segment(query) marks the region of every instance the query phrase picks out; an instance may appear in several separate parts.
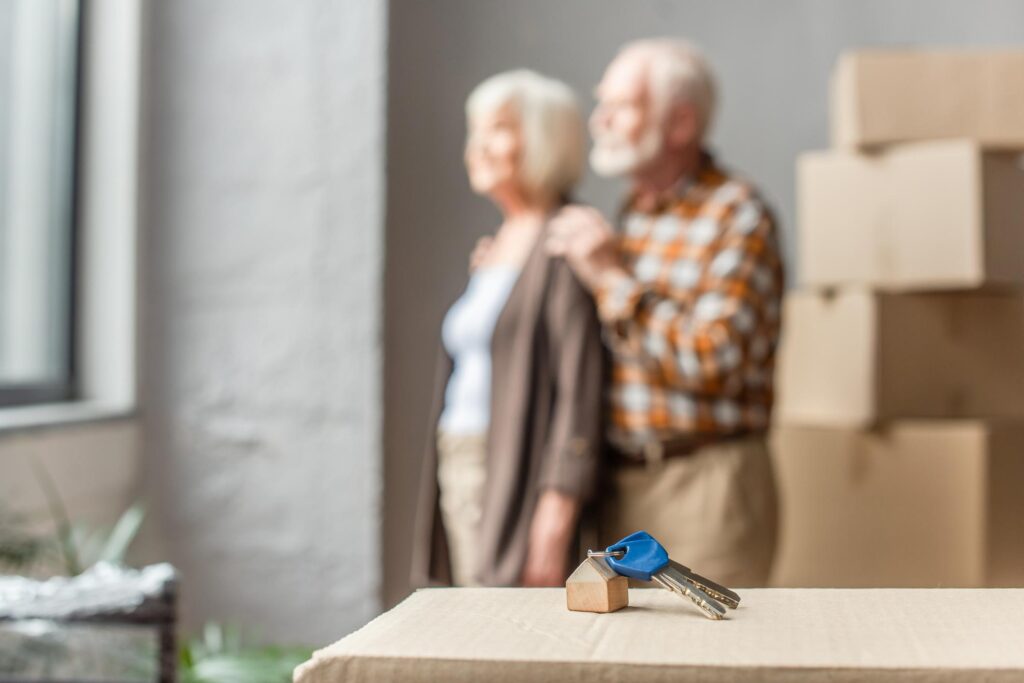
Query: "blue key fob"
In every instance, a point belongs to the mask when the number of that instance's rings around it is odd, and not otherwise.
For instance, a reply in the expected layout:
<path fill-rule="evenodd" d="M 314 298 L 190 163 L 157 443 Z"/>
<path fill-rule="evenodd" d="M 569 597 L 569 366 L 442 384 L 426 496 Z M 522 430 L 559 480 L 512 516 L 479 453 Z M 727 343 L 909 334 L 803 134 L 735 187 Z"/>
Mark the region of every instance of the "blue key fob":
<path fill-rule="evenodd" d="M 645 531 L 638 531 L 624 538 L 607 548 L 607 552 L 625 551 L 625 555 L 620 558 L 610 556 L 606 558 L 607 563 L 619 574 L 632 578 L 647 581 L 652 581 L 652 575 L 665 567 L 670 562 L 667 552 L 660 543 Z"/>

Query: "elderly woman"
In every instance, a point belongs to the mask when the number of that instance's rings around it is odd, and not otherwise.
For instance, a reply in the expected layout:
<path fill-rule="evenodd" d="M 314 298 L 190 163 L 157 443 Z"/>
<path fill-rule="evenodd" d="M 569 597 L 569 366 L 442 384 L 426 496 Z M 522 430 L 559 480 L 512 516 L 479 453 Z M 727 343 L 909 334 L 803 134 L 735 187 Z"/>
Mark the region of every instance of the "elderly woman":
<path fill-rule="evenodd" d="M 413 581 L 418 585 L 557 585 L 564 582 L 575 555 L 580 509 L 594 491 L 601 430 L 603 352 L 593 303 L 564 261 L 552 259 L 542 245 L 548 219 L 562 205 L 583 171 L 585 130 L 574 96 L 566 85 L 529 71 L 513 71 L 489 78 L 472 92 L 466 106 L 468 125 L 465 162 L 472 190 L 493 200 L 503 219 L 482 253 L 476 254 L 468 286 L 446 314 L 441 329 L 442 351 L 430 442 L 427 449 L 414 555 Z"/>

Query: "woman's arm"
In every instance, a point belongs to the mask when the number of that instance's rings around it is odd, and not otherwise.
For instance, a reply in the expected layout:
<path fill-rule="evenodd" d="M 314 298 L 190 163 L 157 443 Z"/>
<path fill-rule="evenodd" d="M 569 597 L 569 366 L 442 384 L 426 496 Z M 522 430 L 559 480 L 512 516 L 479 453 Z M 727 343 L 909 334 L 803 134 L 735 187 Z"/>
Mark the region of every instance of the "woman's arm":
<path fill-rule="evenodd" d="M 555 389 L 551 427 L 540 479 L 541 489 L 556 489 L 582 501 L 589 500 L 596 488 L 597 467 L 602 438 L 602 416 L 605 356 L 601 338 L 601 330 L 593 300 L 573 274 L 566 263 L 559 258 L 553 265 L 548 321 Z"/>
<path fill-rule="evenodd" d="M 523 576 L 523 585 L 561 585 L 567 572 L 566 561 L 569 545 L 574 537 L 580 508 L 593 495 L 596 485 L 602 434 L 603 377 L 604 353 L 601 343 L 600 328 L 592 300 L 563 261 L 554 263 L 549 295 L 547 324 L 550 334 L 555 391 L 550 434 L 539 482 L 541 492 L 531 525 L 528 557 Z"/>
<path fill-rule="evenodd" d="M 568 572 L 567 561 L 569 545 L 574 538 L 580 507 L 579 500 L 556 489 L 548 489 L 542 492 L 538 501 L 531 524 L 527 557 L 522 578 L 522 584 L 528 587 L 557 586 L 563 583 Z"/>

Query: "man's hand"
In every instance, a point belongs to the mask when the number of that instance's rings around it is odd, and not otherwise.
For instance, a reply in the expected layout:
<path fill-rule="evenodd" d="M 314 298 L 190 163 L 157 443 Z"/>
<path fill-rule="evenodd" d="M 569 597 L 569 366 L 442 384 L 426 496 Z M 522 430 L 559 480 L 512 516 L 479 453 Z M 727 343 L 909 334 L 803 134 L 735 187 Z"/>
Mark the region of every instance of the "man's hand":
<path fill-rule="evenodd" d="M 577 276 L 591 291 L 595 290 L 600 282 L 611 274 L 623 271 L 616 246 L 615 236 L 611 227 L 596 208 L 577 205 L 570 205 L 562 209 L 552 220 L 546 245 L 549 254 L 564 257 Z"/>
<path fill-rule="evenodd" d="M 522 577 L 522 585 L 528 587 L 562 586 L 567 574 L 567 565 L 568 549 L 572 539 L 579 508 L 577 500 L 552 488 L 541 493 L 531 524 L 527 558 Z"/>

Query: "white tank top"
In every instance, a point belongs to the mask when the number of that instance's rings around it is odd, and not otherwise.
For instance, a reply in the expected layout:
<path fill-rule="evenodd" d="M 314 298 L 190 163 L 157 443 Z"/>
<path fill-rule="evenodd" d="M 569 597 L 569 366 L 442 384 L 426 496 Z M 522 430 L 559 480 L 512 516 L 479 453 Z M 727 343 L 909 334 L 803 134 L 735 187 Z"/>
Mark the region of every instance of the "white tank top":
<path fill-rule="evenodd" d="M 520 268 L 510 265 L 497 265 L 478 269 L 472 275 L 465 291 L 447 312 L 442 325 L 442 339 L 445 349 L 453 361 L 453 369 L 446 387 L 444 407 L 439 422 L 439 429 L 456 434 L 478 434 L 486 432 L 490 418 L 491 362 L 490 345 L 496 323 L 518 278 Z"/>

